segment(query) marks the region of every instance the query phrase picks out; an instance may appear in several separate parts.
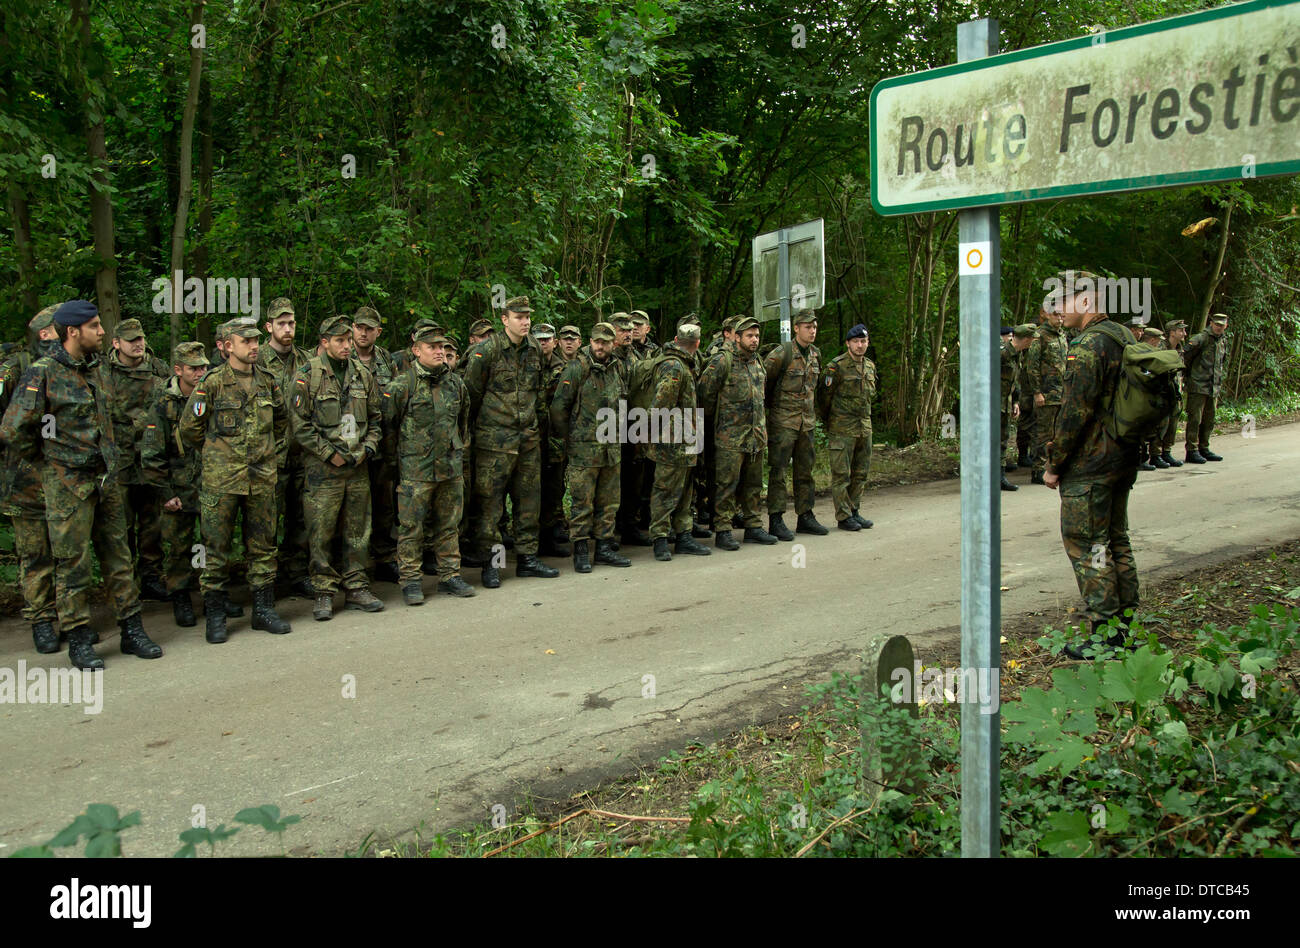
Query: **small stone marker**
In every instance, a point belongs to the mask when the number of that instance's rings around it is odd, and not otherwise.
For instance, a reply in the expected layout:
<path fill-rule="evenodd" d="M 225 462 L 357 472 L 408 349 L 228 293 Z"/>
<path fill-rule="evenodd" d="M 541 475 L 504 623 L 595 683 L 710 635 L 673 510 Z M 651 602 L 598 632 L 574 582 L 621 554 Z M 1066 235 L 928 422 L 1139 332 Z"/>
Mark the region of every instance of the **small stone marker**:
<path fill-rule="evenodd" d="M 903 636 L 877 632 L 869 641 L 862 654 L 862 674 L 863 714 L 861 733 L 862 770 L 860 778 L 865 800 L 873 803 L 885 785 L 895 783 L 902 772 L 909 770 L 910 755 L 901 755 L 896 747 L 889 761 L 883 760 L 879 750 L 881 723 L 888 714 L 908 714 L 915 719 L 918 715 L 916 683 L 912 681 L 915 667 L 915 653 L 909 640 Z M 900 693 L 905 700 L 894 702 L 889 695 L 900 680 L 900 674 L 906 676 L 907 687 Z"/>

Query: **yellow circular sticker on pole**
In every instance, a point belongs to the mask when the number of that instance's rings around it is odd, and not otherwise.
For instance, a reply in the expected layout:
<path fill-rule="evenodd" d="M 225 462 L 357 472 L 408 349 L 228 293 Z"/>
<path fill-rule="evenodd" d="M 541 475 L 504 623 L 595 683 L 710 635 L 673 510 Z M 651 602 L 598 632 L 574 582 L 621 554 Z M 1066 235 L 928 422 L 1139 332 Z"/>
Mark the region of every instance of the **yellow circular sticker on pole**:
<path fill-rule="evenodd" d="M 959 244 L 959 276 L 987 275 L 991 273 L 990 262 L 990 241 L 977 241 Z"/>

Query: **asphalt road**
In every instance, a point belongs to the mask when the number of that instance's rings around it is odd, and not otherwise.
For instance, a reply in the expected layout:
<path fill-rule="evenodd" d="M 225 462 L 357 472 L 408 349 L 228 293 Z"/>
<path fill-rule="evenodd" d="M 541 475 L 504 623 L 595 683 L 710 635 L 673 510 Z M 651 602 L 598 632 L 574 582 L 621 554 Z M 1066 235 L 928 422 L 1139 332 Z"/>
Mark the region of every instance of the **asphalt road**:
<path fill-rule="evenodd" d="M 143 823 L 123 835 L 127 855 L 170 855 L 200 807 L 210 826 L 229 822 L 242 807 L 270 803 L 304 818 L 284 836 L 289 852 L 339 854 L 355 848 L 372 830 L 380 841 L 490 818 L 496 804 L 512 813 L 529 789 L 557 795 L 629 769 L 694 739 L 707 740 L 803 703 L 803 685 L 857 667 L 857 652 L 877 630 L 907 634 L 921 654 L 959 636 L 959 484 L 954 481 L 869 492 L 862 513 L 877 522 L 872 531 L 795 538 L 805 553 L 799 566 L 791 543 L 656 563 L 649 549 L 632 550 L 633 567 L 576 575 L 565 560 L 558 580 L 518 579 L 504 569 L 502 587 L 466 600 L 434 595 L 419 609 L 403 606 L 396 586 L 376 585 L 388 608 L 381 614 L 339 611 L 329 623 L 313 622 L 307 600 L 283 600 L 280 611 L 295 627 L 287 637 L 251 631 L 247 619 L 233 620 L 230 642 L 210 647 L 199 629 L 176 629 L 166 604 L 146 603 L 146 627 L 167 653 L 150 663 L 119 654 L 116 625 L 106 622 L 99 651 L 107 660 L 101 714 L 86 714 L 82 705 L 0 703 L 0 854 L 45 841 L 94 801 L 141 812 Z M 1140 475 L 1131 503 L 1132 536 L 1142 577 L 1179 572 L 1300 536 L 1300 425 L 1215 440 L 1225 462 Z M 1058 496 L 1042 487 L 1002 495 L 1003 616 L 1074 604 L 1078 593 L 1060 542 Z M 35 654 L 26 624 L 12 619 L 0 623 L 0 668 L 67 668 L 67 654 Z M 258 829 L 247 829 L 220 851 L 229 854 L 275 853 L 280 845 Z M 822 500 L 817 516 L 833 525 L 829 503 Z"/>

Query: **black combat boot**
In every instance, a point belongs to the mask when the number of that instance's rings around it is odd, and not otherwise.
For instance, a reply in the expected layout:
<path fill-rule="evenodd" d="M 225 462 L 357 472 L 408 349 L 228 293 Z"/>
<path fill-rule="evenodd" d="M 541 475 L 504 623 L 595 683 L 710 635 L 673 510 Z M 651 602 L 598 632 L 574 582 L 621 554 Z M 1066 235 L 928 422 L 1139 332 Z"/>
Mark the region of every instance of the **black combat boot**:
<path fill-rule="evenodd" d="M 481 572 L 481 582 L 484 588 L 496 589 L 501 586 L 499 571 L 498 567 L 484 566 Z"/>
<path fill-rule="evenodd" d="M 516 577 L 530 577 L 551 578 L 558 577 L 559 571 L 542 563 L 535 554 L 517 554 Z"/>
<path fill-rule="evenodd" d="M 631 561 L 613 549 L 609 541 L 597 539 L 596 544 L 594 563 L 618 567 L 630 567 Z"/>
<path fill-rule="evenodd" d="M 1000 488 L 1004 491 L 1014 491 L 1018 490 L 1018 486 L 1010 483 L 1004 475 L 1001 478 Z"/>
<path fill-rule="evenodd" d="M 437 586 L 438 591 L 464 598 L 474 597 L 476 593 L 474 589 L 457 574 L 445 580 L 440 581 Z"/>
<path fill-rule="evenodd" d="M 72 664 L 77 668 L 90 670 L 103 669 L 104 665 L 103 661 L 95 652 L 91 644 L 92 634 L 88 628 L 83 628 L 72 630 L 67 633 L 69 644 L 69 656 Z"/>
<path fill-rule="evenodd" d="M 417 606 L 423 604 L 425 600 L 422 589 L 422 584 L 418 581 L 414 581 L 402 586 L 402 593 L 404 602 L 409 606 Z"/>
<path fill-rule="evenodd" d="M 1170 451 L 1163 451 L 1160 456 L 1166 463 L 1170 467 L 1182 467 L 1184 462 L 1178 460 L 1173 457 Z"/>
<path fill-rule="evenodd" d="M 676 535 L 675 552 L 679 555 L 684 554 L 710 556 L 712 552 L 696 541 L 692 531 L 684 531 Z"/>
<path fill-rule="evenodd" d="M 313 601 L 316 597 L 315 591 L 308 577 L 302 577 L 290 583 L 290 591 L 293 595 Z"/>
<path fill-rule="evenodd" d="M 1149 462 L 1157 469 L 1167 469 L 1170 465 L 1164 461 L 1158 449 L 1154 448 L 1150 451 Z"/>
<path fill-rule="evenodd" d="M 1207 446 L 1203 446 L 1200 451 L 1201 456 L 1207 461 L 1212 462 L 1222 461 L 1223 457 L 1211 451 Z"/>
<path fill-rule="evenodd" d="M 1032 462 L 1027 451 L 1021 451 L 1018 456 L 1017 460 L 1019 467 L 1030 468 L 1032 464 Z"/>
<path fill-rule="evenodd" d="M 654 540 L 654 556 L 657 561 L 671 561 L 672 557 L 672 553 L 669 549 L 667 537 L 656 537 Z"/>
<path fill-rule="evenodd" d="M 170 597 L 167 592 L 165 586 L 157 576 L 150 575 L 143 578 L 140 584 L 140 599 L 154 601 L 168 601 Z"/>
<path fill-rule="evenodd" d="M 726 551 L 736 551 L 740 549 L 740 544 L 734 537 L 731 530 L 722 530 L 716 532 L 715 541 L 715 546 Z"/>
<path fill-rule="evenodd" d="M 538 553 L 542 556 L 553 557 L 566 557 L 572 554 L 569 544 L 559 542 L 557 535 L 557 529 L 554 525 L 540 528 Z"/>
<path fill-rule="evenodd" d="M 1137 466 L 1137 470 L 1148 472 L 1156 470 L 1156 468 L 1145 456 L 1141 456 L 1139 460 L 1140 462 Z"/>
<path fill-rule="evenodd" d="M 173 605 L 174 620 L 178 626 L 188 628 L 196 626 L 196 620 L 193 610 L 193 603 L 188 589 L 181 588 L 172 593 L 171 597 Z"/>
<path fill-rule="evenodd" d="M 765 545 L 772 545 L 777 543 L 777 538 L 773 536 L 761 527 L 747 527 L 744 532 L 743 537 L 744 542 L 748 542 L 757 543 Z"/>
<path fill-rule="evenodd" d="M 828 535 L 829 530 L 818 522 L 813 512 L 811 510 L 798 515 L 796 531 L 802 534 L 809 534 L 823 536 Z"/>
<path fill-rule="evenodd" d="M 1186 463 L 1195 464 L 1202 464 L 1207 463 L 1207 460 L 1195 447 L 1187 451 L 1185 459 Z"/>
<path fill-rule="evenodd" d="M 592 572 L 592 567 L 589 556 L 588 540 L 580 540 L 573 543 L 573 560 L 575 572 L 580 573 L 588 573 Z"/>
<path fill-rule="evenodd" d="M 745 525 L 744 520 L 744 516 L 738 513 L 732 515 L 732 529 L 744 529 Z"/>
<path fill-rule="evenodd" d="M 652 540 L 648 532 L 635 525 L 628 525 L 623 530 L 621 534 L 621 541 L 623 545 L 634 546 L 652 546 Z"/>
<path fill-rule="evenodd" d="M 220 592 L 210 592 L 204 595 L 204 607 L 206 623 L 205 639 L 209 644 L 220 644 L 228 641 L 228 632 L 226 623 L 225 596 Z"/>
<path fill-rule="evenodd" d="M 272 586 L 253 590 L 253 612 L 250 626 L 254 629 L 264 630 L 274 634 L 285 634 L 292 631 L 290 624 L 279 616 L 274 607 L 274 598 Z"/>
<path fill-rule="evenodd" d="M 692 538 L 701 539 L 706 539 L 713 537 L 713 532 L 706 523 L 694 522 L 691 531 Z"/>
<path fill-rule="evenodd" d="M 59 636 L 54 630 L 52 623 L 46 619 L 33 623 L 32 630 L 34 644 L 37 652 L 43 654 L 57 653 L 60 649 Z"/>
<path fill-rule="evenodd" d="M 862 528 L 856 518 L 852 516 L 837 521 L 837 525 L 839 529 L 855 532 L 860 531 Z"/>
<path fill-rule="evenodd" d="M 1044 474 L 1041 472 L 1032 472 L 1030 484 L 1045 485 Z"/>
<path fill-rule="evenodd" d="M 242 607 L 232 601 L 228 593 L 222 592 L 222 599 L 226 619 L 244 617 L 244 611 Z"/>
<path fill-rule="evenodd" d="M 873 527 L 873 521 L 865 518 L 860 515 L 858 508 L 854 508 L 852 512 L 852 519 L 856 520 L 862 528 L 869 529 Z"/>
<path fill-rule="evenodd" d="M 767 532 L 779 540 L 788 542 L 794 540 L 794 535 L 784 523 L 783 514 L 776 514 L 769 517 L 769 526 Z"/>
<path fill-rule="evenodd" d="M 375 564 L 373 576 L 373 581 L 378 582 L 386 582 L 396 584 L 400 583 L 400 573 L 395 563 L 391 561 L 382 561 Z"/>
<path fill-rule="evenodd" d="M 161 647 L 151 640 L 143 628 L 141 615 L 139 613 L 118 622 L 121 630 L 120 649 L 123 654 L 133 654 L 142 659 L 153 659 L 160 658 L 163 653 Z"/>

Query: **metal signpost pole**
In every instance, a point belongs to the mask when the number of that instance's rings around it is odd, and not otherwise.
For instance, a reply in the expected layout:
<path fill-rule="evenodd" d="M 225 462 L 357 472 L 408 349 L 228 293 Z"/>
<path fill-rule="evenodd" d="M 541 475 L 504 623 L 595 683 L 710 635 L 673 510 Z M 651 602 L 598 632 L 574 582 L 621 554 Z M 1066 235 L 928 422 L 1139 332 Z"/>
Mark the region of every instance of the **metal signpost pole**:
<path fill-rule="evenodd" d="M 791 287 L 789 263 L 789 241 L 790 229 L 782 228 L 778 233 L 778 279 L 780 307 L 780 333 L 782 342 L 790 341 L 791 336 L 791 308 L 790 295 Z"/>

